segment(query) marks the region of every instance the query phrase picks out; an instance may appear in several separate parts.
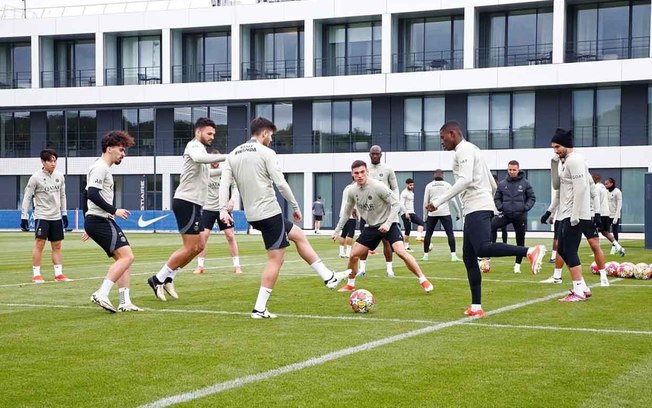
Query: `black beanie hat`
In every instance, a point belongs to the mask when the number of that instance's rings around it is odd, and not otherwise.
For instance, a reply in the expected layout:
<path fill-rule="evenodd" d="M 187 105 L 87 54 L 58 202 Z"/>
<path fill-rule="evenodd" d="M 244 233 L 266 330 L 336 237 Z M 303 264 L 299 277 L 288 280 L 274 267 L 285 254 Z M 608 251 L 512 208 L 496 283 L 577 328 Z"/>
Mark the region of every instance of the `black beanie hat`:
<path fill-rule="evenodd" d="M 551 143 L 555 143 L 568 148 L 573 148 L 573 135 L 571 130 L 566 131 L 565 129 L 557 128 L 554 135 L 551 140 Z"/>

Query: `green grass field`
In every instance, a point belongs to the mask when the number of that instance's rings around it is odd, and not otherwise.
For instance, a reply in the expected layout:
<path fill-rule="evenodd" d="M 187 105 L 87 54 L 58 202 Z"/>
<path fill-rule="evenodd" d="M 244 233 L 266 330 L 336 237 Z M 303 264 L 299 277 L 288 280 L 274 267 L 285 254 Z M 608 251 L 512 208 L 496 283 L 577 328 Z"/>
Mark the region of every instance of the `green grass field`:
<path fill-rule="evenodd" d="M 385 279 L 383 255 L 370 257 L 367 277 L 358 280 L 357 286 L 372 291 L 378 302 L 373 313 L 356 316 L 348 305 L 348 294 L 329 291 L 291 247 L 268 308 L 280 317 L 274 320 L 255 320 L 248 318 L 258 291 L 260 275 L 266 258 L 260 236 L 238 236 L 244 275 L 233 275 L 224 236 L 212 236 L 205 275 L 192 275 L 193 262 L 174 280 L 181 299 L 164 303 L 156 300 L 146 281 L 182 242 L 177 234 L 127 234 L 136 257 L 132 273 L 132 301 L 145 312 L 110 314 L 89 302 L 89 295 L 99 287 L 110 261 L 94 242 L 80 243 L 78 234 L 68 234 L 64 244 L 64 271 L 74 282 L 54 283 L 48 249 L 41 269 L 47 284 L 31 285 L 32 233 L 0 233 L 0 407 L 108 407 L 167 406 L 159 400 L 184 394 L 189 398 L 178 406 L 227 407 L 643 407 L 652 405 L 652 281 L 613 279 L 610 288 L 593 287 L 593 297 L 584 303 L 563 304 L 556 301 L 571 284 L 566 270 L 563 285 L 544 285 L 537 282 L 551 275 L 553 265 L 545 264 L 540 276 L 512 273 L 513 258 L 493 259 L 491 272 L 484 275 L 483 307 L 488 314 L 484 319 L 465 319 L 462 312 L 471 300 L 463 264 L 448 262 L 448 248 L 442 239 L 437 239 L 429 262 L 419 263 L 436 288 L 427 295 L 399 260 L 395 262 L 396 279 Z M 310 237 L 315 248 L 330 268 L 343 270 L 347 261 L 337 258 L 338 247 L 325 236 Z M 624 241 L 628 262 L 652 262 L 652 251 L 644 251 L 642 241 Z M 591 261 L 588 247 L 582 246 L 582 259 L 588 265 Z M 584 271 L 589 285 L 597 285 L 599 278 Z M 110 295 L 117 307 L 117 288 Z M 607 254 L 607 260 L 622 260 Z"/>

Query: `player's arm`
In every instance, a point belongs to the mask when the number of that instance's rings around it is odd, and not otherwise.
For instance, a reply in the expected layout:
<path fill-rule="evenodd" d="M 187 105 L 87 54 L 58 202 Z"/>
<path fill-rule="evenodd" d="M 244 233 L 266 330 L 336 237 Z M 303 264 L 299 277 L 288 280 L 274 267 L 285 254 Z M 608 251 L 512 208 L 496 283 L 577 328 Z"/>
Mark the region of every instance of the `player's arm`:
<path fill-rule="evenodd" d="M 463 192 L 472 182 L 473 169 L 475 160 L 473 149 L 462 149 L 456 153 L 456 158 L 458 165 L 457 179 L 450 189 L 443 195 L 435 199 L 432 204 L 434 208 L 438 208 L 443 203 Z M 495 185 L 491 176 L 490 177 L 490 181 Z"/>
<path fill-rule="evenodd" d="M 62 179 L 62 183 L 60 193 L 60 205 L 61 215 L 63 216 L 67 216 L 67 201 L 65 189 L 65 177 L 61 175 Z"/>
<path fill-rule="evenodd" d="M 431 197 L 430 191 L 431 189 L 429 184 L 425 186 L 424 193 L 422 211 L 422 219 L 426 221 L 428 214 L 426 207 L 430 201 L 430 197 Z"/>
<path fill-rule="evenodd" d="M 622 202 L 622 192 L 619 190 L 617 190 L 615 195 L 616 205 L 616 210 L 614 219 L 614 223 L 618 224 L 619 219 L 621 218 Z"/>
<path fill-rule="evenodd" d="M 222 162 L 226 160 L 227 154 L 213 154 L 206 152 L 205 148 L 201 145 L 193 145 L 188 148 L 187 153 L 192 160 L 197 163 L 205 163 L 205 164 L 217 162 Z"/>
<path fill-rule="evenodd" d="M 209 168 L 209 176 L 212 177 L 221 176 L 223 170 L 220 168 L 215 169 L 211 168 L 210 170 Z"/>
<path fill-rule="evenodd" d="M 530 211 L 533 207 L 536 202 L 536 197 L 532 186 L 529 181 L 526 180 L 527 183 L 527 187 L 525 193 L 525 203 L 524 207 L 526 212 Z"/>
<path fill-rule="evenodd" d="M 390 226 L 395 219 L 397 214 L 401 211 L 401 206 L 394 192 L 387 187 L 383 184 L 379 184 L 376 193 L 380 198 L 391 206 L 391 209 L 389 213 L 389 217 L 382 223 Z"/>
<path fill-rule="evenodd" d="M 586 178 L 585 164 L 577 160 L 570 159 L 565 163 L 570 174 L 573 190 L 573 203 L 570 220 L 572 226 L 578 225 L 580 218 L 580 213 L 582 209 L 580 204 L 583 200 L 586 194 L 591 194 L 588 190 L 587 192 L 588 186 Z"/>
<path fill-rule="evenodd" d="M 233 182 L 233 173 L 229 165 L 223 165 L 221 171 L 220 183 L 218 193 L 218 211 L 222 212 L 226 212 L 230 196 L 229 194 L 231 185 Z"/>
<path fill-rule="evenodd" d="M 28 220 L 28 211 L 31 205 L 33 196 L 35 192 L 37 180 L 34 176 L 31 176 L 25 188 L 24 195 L 22 203 L 21 212 L 21 220 Z"/>
<path fill-rule="evenodd" d="M 459 196 L 454 196 L 449 202 L 449 204 L 452 204 L 455 210 L 457 215 L 457 219 L 463 218 L 462 217 L 462 208 Z"/>

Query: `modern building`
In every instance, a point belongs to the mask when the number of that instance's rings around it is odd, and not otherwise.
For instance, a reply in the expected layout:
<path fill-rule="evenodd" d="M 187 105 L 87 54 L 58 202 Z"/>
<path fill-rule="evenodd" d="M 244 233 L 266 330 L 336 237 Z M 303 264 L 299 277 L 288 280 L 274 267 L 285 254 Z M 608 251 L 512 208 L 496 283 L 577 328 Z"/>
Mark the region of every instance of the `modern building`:
<path fill-rule="evenodd" d="M 423 188 L 437 167 L 446 170 L 449 178 L 453 154 L 441 151 L 438 130 L 445 120 L 455 119 L 464 125 L 468 139 L 485 150 L 490 166 L 503 178 L 508 160 L 517 159 L 535 188 L 538 201 L 529 222 L 532 229 L 548 230 L 538 220 L 550 201 L 549 140 L 557 127 L 570 128 L 591 169 L 616 181 L 624 196 L 623 231 L 643 231 L 643 178 L 652 168 L 652 98 L 651 17 L 649 0 L 600 1 L 460 0 L 333 0 L 246 2 L 206 0 L 205 7 L 95 14 L 82 11 L 79 15 L 17 19 L 5 18 L 0 25 L 0 209 L 18 208 L 28 176 L 39 168 L 38 152 L 47 146 L 60 151 L 59 169 L 66 173 L 69 206 L 78 207 L 87 169 L 100 153 L 99 139 L 110 129 L 127 129 L 138 141 L 121 165 L 115 168 L 118 206 L 136 209 L 169 209 L 181 167 L 181 154 L 197 117 L 209 116 L 219 124 L 214 146 L 225 153 L 248 138 L 248 121 L 258 114 L 272 119 L 280 129 L 274 141 L 282 169 L 304 209 L 304 226 L 311 227 L 311 204 L 317 195 L 323 196 L 328 211 L 322 226 L 333 226 L 337 219 L 343 187 L 350 182 L 350 163 L 356 159 L 367 159 L 370 146 L 378 143 L 385 151 L 383 158 L 396 170 L 401 185 L 408 176 L 416 180 L 417 206 L 421 206 Z M 141 207 L 140 184 L 144 181 L 147 195 Z"/>

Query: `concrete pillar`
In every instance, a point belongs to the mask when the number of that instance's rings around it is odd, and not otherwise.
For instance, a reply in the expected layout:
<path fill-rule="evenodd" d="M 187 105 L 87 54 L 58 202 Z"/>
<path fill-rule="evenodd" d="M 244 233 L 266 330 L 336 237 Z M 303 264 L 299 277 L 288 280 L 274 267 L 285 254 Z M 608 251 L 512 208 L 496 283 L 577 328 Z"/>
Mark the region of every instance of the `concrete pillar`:
<path fill-rule="evenodd" d="M 476 11 L 474 6 L 466 6 L 464 10 L 464 68 L 467 69 L 474 68 L 475 62 L 475 51 L 477 31 L 476 30 Z"/>
<path fill-rule="evenodd" d="M 553 44 L 552 63 L 563 63 L 565 58 L 566 40 L 566 4 L 565 0 L 554 0 L 553 7 Z"/>

